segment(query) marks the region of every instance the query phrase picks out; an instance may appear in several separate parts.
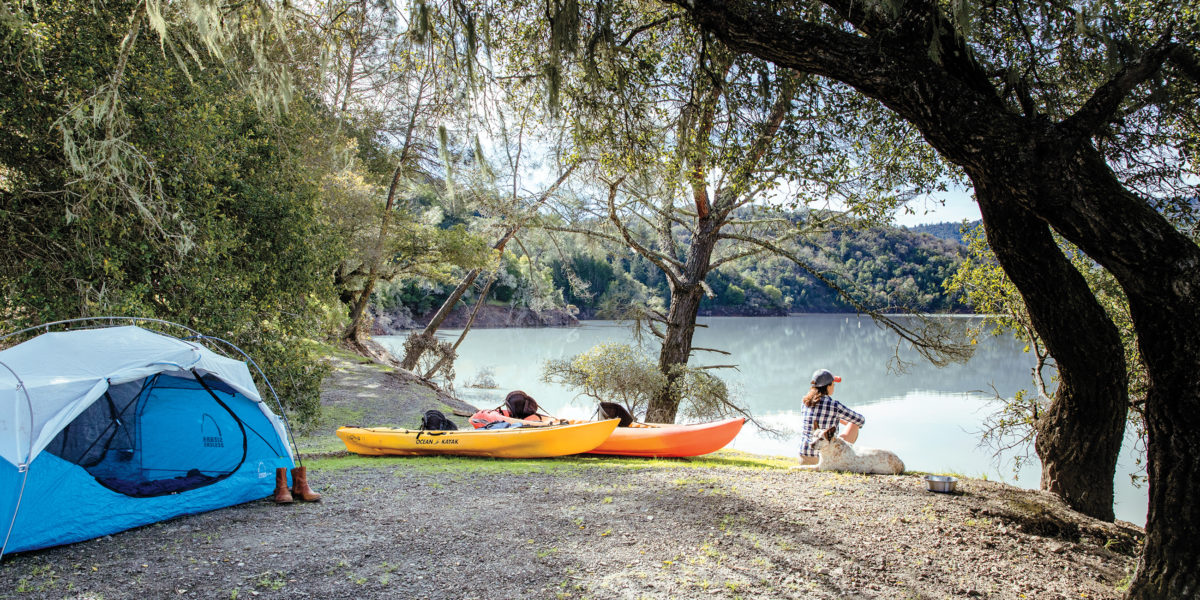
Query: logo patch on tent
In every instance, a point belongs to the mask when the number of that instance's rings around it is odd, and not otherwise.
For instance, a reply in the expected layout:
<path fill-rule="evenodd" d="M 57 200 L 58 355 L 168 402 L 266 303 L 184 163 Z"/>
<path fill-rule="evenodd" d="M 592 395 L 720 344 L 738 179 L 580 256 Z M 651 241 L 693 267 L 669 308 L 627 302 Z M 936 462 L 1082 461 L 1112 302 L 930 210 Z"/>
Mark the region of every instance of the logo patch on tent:
<path fill-rule="evenodd" d="M 202 437 L 203 447 L 210 448 L 223 448 L 224 444 L 220 429 L 213 417 L 205 413 L 202 418 Z M 212 428 L 206 426 L 210 421 L 212 425 Z"/>

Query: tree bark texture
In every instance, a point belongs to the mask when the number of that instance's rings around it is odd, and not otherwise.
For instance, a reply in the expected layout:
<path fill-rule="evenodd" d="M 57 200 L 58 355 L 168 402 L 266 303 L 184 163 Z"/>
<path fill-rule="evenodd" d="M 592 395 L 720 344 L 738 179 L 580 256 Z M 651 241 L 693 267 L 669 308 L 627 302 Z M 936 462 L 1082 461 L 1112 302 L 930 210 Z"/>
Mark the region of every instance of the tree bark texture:
<path fill-rule="evenodd" d="M 975 187 L 987 229 L 989 245 L 1021 293 L 1035 327 L 1059 367 L 1059 382 L 1050 406 L 1036 419 L 1037 437 L 1034 445 L 1042 465 L 1041 488 L 1061 496 L 1073 508 L 1096 518 L 1113 521 L 1114 476 L 1128 410 L 1127 385 L 1123 349 L 1117 329 L 1091 293 L 1086 281 L 1061 252 L 1048 227 L 1022 206 L 1004 202 L 1003 186 L 987 184 Z"/>
<path fill-rule="evenodd" d="M 1098 120 L 1092 113 L 1054 123 L 1042 116 L 1017 114 L 1011 111 L 933 1 L 906 2 L 894 19 L 847 0 L 825 0 L 860 33 L 805 20 L 800 14 L 781 13 L 777 5 L 740 0 L 693 2 L 677 1 L 728 46 L 787 67 L 841 81 L 874 98 L 917 127 L 939 154 L 964 169 L 978 189 L 996 189 L 996 182 L 1007 183 L 994 199 L 1020 206 L 1087 253 L 1115 276 L 1127 294 L 1149 380 L 1147 414 L 1150 504 L 1142 562 L 1128 593 L 1129 598 L 1188 598 L 1200 595 L 1200 505 L 1200 374 L 1200 249 L 1144 201 L 1124 187 L 1093 145 L 1087 124 Z M 1060 362 L 1060 375 L 1076 386 L 1095 374 L 1094 368 L 1071 374 L 1072 366 Z M 1021 284 L 1023 266 L 1011 261 L 1003 267 L 1024 294 L 1034 292 Z M 943 49 L 937 62 L 929 56 L 929 41 L 936 37 Z M 1077 409 L 1048 416 L 1067 420 L 1081 417 Z M 1056 424 L 1038 428 L 1057 436 Z M 1065 448 L 1053 442 L 1046 451 L 1061 452 Z M 985 214 L 985 227 L 994 228 Z"/>
<path fill-rule="evenodd" d="M 670 305 L 667 316 L 666 329 L 659 356 L 659 370 L 667 376 L 667 385 L 650 400 L 647 411 L 647 421 L 658 423 L 675 423 L 680 401 L 675 384 L 682 375 L 681 367 L 686 367 L 692 351 L 692 342 L 700 303 L 704 295 L 703 282 L 707 274 L 723 220 L 710 215 L 699 219 L 696 234 L 689 246 L 682 279 L 678 284 L 672 283 Z"/>

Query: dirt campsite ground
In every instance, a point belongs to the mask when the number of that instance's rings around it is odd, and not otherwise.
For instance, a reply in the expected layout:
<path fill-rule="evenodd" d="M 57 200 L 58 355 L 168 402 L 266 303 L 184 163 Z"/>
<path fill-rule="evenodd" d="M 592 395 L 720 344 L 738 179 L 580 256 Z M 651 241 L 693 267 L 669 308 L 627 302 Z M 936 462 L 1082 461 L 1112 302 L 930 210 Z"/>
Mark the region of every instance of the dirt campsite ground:
<path fill-rule="evenodd" d="M 276 505 L 266 500 L 181 518 L 77 544 L 5 557 L 0 564 L 0 598 L 122 599 L 127 598 L 584 599 L 977 598 L 1092 599 L 1120 597 L 1135 568 L 1142 532 L 1128 523 L 1106 524 L 1070 512 L 1048 495 L 980 480 L 960 480 L 956 495 L 926 492 L 921 475 L 873 476 L 789 471 L 790 460 L 724 452 L 697 460 L 652 460 L 591 457 L 521 461 L 451 458 L 366 458 L 347 455 L 331 432 L 340 424 L 415 425 L 426 408 L 468 407 L 380 366 L 340 356 L 324 389 L 325 421 L 299 439 L 313 485 L 325 496 L 320 502 Z"/>

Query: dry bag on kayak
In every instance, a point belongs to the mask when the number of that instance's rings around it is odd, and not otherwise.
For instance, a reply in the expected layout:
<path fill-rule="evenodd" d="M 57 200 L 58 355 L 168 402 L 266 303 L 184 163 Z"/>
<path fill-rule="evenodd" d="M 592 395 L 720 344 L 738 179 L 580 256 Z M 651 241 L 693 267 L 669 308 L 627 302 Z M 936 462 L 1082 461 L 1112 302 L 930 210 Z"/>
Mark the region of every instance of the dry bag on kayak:
<path fill-rule="evenodd" d="M 469 421 L 474 428 L 484 428 L 493 423 L 500 422 L 504 422 L 504 416 L 497 410 L 485 410 L 478 411 L 470 417 Z"/>

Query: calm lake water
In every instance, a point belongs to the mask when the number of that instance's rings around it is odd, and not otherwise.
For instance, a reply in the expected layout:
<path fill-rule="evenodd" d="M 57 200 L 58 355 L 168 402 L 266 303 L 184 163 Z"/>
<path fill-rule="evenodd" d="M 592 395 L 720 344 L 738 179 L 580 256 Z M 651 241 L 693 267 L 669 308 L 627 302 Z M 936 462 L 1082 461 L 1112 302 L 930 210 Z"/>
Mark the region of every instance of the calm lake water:
<path fill-rule="evenodd" d="M 1023 350 L 1024 345 L 1009 337 L 981 338 L 971 361 L 938 369 L 903 347 L 898 354 L 913 364 L 901 373 L 888 367 L 897 354 L 897 335 L 876 326 L 870 318 L 853 315 L 797 315 L 785 317 L 722 317 L 701 319 L 693 345 L 731 351 L 731 357 L 701 352 L 694 364 L 737 364 L 738 368 L 713 371 L 729 384 L 739 402 L 766 426 L 797 431 L 801 428 L 801 399 L 813 370 L 825 367 L 844 379 L 836 388 L 835 397 L 867 418 L 856 445 L 890 449 L 902 457 L 908 470 L 952 473 L 1001 480 L 1023 487 L 1037 489 L 1041 471 L 1036 459 L 1014 474 L 1010 455 L 997 465 L 990 449 L 978 447 L 978 433 L 986 416 L 992 412 L 995 394 L 1010 398 L 1020 389 L 1030 389 L 1034 358 Z M 630 326 L 606 321 L 589 321 L 577 328 L 472 329 L 458 352 L 455 387 L 459 396 L 479 407 L 499 406 L 508 390 L 523 389 L 551 414 L 572 418 L 588 418 L 595 412 L 595 402 L 561 386 L 540 381 L 545 360 L 569 358 L 603 342 L 634 343 Z M 1147 490 L 1131 485 L 1129 474 L 1135 467 L 1131 440 L 1127 439 L 1118 465 L 1116 517 L 1141 525 L 1147 515 Z M 781 440 L 767 435 L 749 424 L 729 447 L 759 454 L 795 456 L 800 439 L 794 435 Z M 488 370 L 499 387 L 498 391 L 466 388 L 466 382 Z M 375 339 L 395 353 L 402 354 L 403 336 L 382 336 Z M 460 332 L 447 330 L 439 336 L 451 340 Z M 969 317 L 944 317 L 965 325 Z"/>

